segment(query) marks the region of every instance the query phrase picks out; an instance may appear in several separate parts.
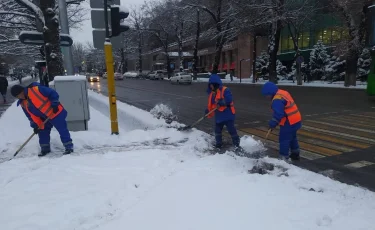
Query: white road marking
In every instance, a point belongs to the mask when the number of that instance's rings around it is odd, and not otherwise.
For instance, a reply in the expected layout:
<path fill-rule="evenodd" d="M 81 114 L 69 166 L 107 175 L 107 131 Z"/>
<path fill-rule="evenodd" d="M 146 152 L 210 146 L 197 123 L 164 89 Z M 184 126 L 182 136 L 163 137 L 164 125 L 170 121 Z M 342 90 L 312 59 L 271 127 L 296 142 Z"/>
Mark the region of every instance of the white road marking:
<path fill-rule="evenodd" d="M 360 168 L 368 166 L 375 164 L 375 163 L 367 161 L 357 161 L 359 162 L 355 162 L 345 165 L 345 167 L 354 168 Z"/>
<path fill-rule="evenodd" d="M 311 120 L 308 121 L 311 122 L 325 125 L 337 127 L 342 128 L 351 129 L 349 130 L 359 131 L 375 134 L 375 131 L 371 130 L 358 128 L 347 126 L 334 124 L 326 122 Z"/>
<path fill-rule="evenodd" d="M 303 125 L 303 127 L 305 130 L 309 130 L 318 131 L 324 133 L 333 134 L 333 135 L 346 137 L 354 139 L 366 141 L 366 143 L 368 143 L 375 144 L 375 139 L 373 139 L 357 136 L 343 133 L 339 132 L 329 131 L 330 130 L 321 129 L 305 125 Z"/>

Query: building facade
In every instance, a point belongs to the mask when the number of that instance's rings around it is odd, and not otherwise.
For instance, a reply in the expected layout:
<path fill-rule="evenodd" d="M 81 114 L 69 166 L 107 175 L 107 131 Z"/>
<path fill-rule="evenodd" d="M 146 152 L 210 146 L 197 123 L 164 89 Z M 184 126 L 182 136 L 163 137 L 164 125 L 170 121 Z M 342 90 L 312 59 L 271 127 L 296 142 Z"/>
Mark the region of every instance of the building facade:
<path fill-rule="evenodd" d="M 314 23 L 305 26 L 298 36 L 298 45 L 302 55 L 304 56 L 305 62 L 308 62 L 310 53 L 314 45 L 320 40 L 328 47 L 332 47 L 348 35 L 347 30 L 343 29 L 341 22 L 336 18 L 329 14 L 316 14 Z M 253 37 L 249 34 L 241 34 L 234 40 L 224 45 L 221 55 L 219 67 L 220 72 L 232 73 L 236 77 L 248 78 L 252 76 L 253 42 Z M 215 54 L 215 40 L 209 40 L 201 41 L 198 53 L 199 58 L 198 65 L 199 72 L 208 72 L 212 70 Z M 295 55 L 293 40 L 287 27 L 282 30 L 279 45 L 278 59 L 289 67 L 294 61 L 294 53 Z M 166 59 L 161 47 L 143 54 L 143 70 L 149 71 L 162 69 L 166 69 Z M 184 44 L 184 53 L 188 54 L 184 56 L 184 69 L 191 69 L 193 58 L 193 39 L 188 39 Z M 171 44 L 170 48 L 171 66 L 175 70 L 179 63 L 177 49 L 177 44 Z M 268 42 L 267 37 L 257 37 L 257 57 L 263 51 L 267 51 L 268 47 Z M 137 59 L 131 59 L 128 64 L 129 70 L 137 70 Z"/>

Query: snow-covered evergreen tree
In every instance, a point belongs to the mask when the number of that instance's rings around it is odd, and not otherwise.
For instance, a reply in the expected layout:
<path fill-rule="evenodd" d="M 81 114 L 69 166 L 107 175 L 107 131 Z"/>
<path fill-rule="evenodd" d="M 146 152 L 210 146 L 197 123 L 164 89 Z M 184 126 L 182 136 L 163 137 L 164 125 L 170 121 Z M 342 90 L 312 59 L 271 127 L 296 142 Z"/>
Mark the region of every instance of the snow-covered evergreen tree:
<path fill-rule="evenodd" d="M 310 54 L 310 71 L 312 79 L 313 80 L 318 80 L 322 79 L 325 74 L 325 68 L 328 63 L 329 63 L 330 59 L 330 58 L 322 41 L 318 41 L 316 45 L 314 45 L 313 49 Z"/>
<path fill-rule="evenodd" d="M 303 62 L 302 64 L 301 62 L 301 75 L 302 79 L 306 79 L 309 74 L 310 74 L 309 69 L 309 68 L 308 64 L 307 64 Z M 288 80 L 293 80 L 293 83 L 296 79 L 297 81 L 296 76 L 296 62 L 294 62 L 291 68 L 291 72 L 288 73 Z"/>
<path fill-rule="evenodd" d="M 287 78 L 288 74 L 287 67 L 283 65 L 283 63 L 279 60 L 277 60 L 277 65 L 276 69 L 278 78 L 282 78 L 280 79 L 285 80 Z"/>
<path fill-rule="evenodd" d="M 256 62 L 256 70 L 258 74 L 258 77 L 263 78 L 267 78 L 268 80 L 269 74 L 269 60 L 270 58 L 268 53 L 263 51 L 260 56 L 257 57 Z"/>
<path fill-rule="evenodd" d="M 369 75 L 372 60 L 370 51 L 366 48 L 362 50 L 362 52 L 358 60 L 357 66 L 358 64 L 357 74 L 358 78 L 362 79 L 361 80 L 361 81 L 365 81 L 367 79 L 368 73 Z"/>
<path fill-rule="evenodd" d="M 325 69 L 326 75 L 321 79 L 325 80 L 332 81 L 344 80 L 345 75 L 346 63 L 345 59 L 342 57 L 340 57 L 332 56 L 328 64 L 326 65 Z"/>

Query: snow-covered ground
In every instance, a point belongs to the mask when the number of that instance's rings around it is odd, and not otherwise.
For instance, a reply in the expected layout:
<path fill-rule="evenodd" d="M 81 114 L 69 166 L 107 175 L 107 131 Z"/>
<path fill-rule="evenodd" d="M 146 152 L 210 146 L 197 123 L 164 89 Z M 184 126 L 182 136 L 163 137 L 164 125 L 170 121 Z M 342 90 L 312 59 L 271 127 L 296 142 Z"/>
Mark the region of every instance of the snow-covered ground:
<path fill-rule="evenodd" d="M 364 89 L 368 88 L 367 87 L 367 83 L 365 82 L 357 81 L 355 87 L 351 86 L 352 87 L 345 87 L 343 81 L 339 81 L 330 83 L 331 82 L 325 81 L 315 81 L 311 82 L 303 82 L 303 85 L 299 87 L 321 87 L 342 88 Z M 226 84 L 239 84 L 241 79 L 234 77 L 232 82 L 229 77 L 227 75 L 226 79 L 222 79 L 223 83 Z M 289 80 L 280 80 L 277 85 L 292 86 L 298 86 L 296 80 L 294 84 L 293 81 Z M 253 84 L 252 77 L 250 78 L 243 78 L 241 83 L 244 84 Z M 195 81 L 198 82 L 208 82 L 209 78 L 199 78 Z M 254 84 L 265 84 L 267 81 L 261 79 Z"/>
<path fill-rule="evenodd" d="M 238 157 L 231 153 L 220 155 L 209 155 L 206 151 L 213 137 L 200 131 L 180 132 L 175 129 L 160 125 L 160 120 L 150 117 L 148 112 L 133 109 L 133 116 L 148 118 L 150 124 L 154 121 L 157 126 L 147 125 L 148 129 L 136 129 L 132 123 L 128 127 L 134 127 L 127 130 L 121 129 L 119 137 L 110 135 L 109 119 L 91 106 L 91 118 L 88 131 L 72 133 L 76 151 L 73 155 L 61 156 L 61 144 L 56 131 L 52 131 L 52 146 L 54 153 L 43 158 L 35 157 L 39 150 L 38 141 L 35 137 L 14 160 L 4 162 L 0 164 L 0 206 L 2 211 L 0 216 L 1 230 L 42 230 L 47 229 L 86 230 L 90 229 L 105 230 L 122 229 L 145 230 L 155 229 L 172 230 L 244 229 L 311 230 L 319 229 L 334 230 L 373 230 L 375 225 L 375 194 L 364 189 L 346 185 L 317 174 L 292 166 L 280 161 L 266 158 L 260 161 Z M 28 122 L 21 110 L 13 104 L 0 119 L 0 156 L 3 160 L 11 157 L 15 150 L 32 132 Z M 246 172 L 259 162 L 274 163 L 277 167 L 267 175 L 250 174 Z M 256 152 L 263 149 L 263 145 L 250 137 L 242 137 L 242 146 L 250 152 Z M 119 117 L 120 126 L 133 121 Z M 118 102 L 118 108 L 125 110 L 127 105 Z"/>

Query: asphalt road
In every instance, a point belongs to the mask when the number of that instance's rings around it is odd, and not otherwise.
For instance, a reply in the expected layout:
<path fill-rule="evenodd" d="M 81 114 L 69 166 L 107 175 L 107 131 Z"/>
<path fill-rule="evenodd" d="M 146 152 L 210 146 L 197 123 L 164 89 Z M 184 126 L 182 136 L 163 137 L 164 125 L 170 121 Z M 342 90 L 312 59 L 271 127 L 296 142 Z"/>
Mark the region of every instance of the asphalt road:
<path fill-rule="evenodd" d="M 331 88 L 305 87 L 286 87 L 280 87 L 289 91 L 294 98 L 303 116 L 303 126 L 298 135 L 301 147 L 302 160 L 296 165 L 317 172 L 346 183 L 362 186 L 375 191 L 375 102 L 368 99 L 364 90 Z M 156 81 L 146 80 L 126 79 L 122 81 L 116 81 L 116 93 L 118 100 L 122 101 L 140 108 L 149 111 L 156 105 L 162 103 L 168 105 L 178 117 L 179 122 L 186 124 L 191 124 L 204 115 L 207 102 L 207 96 L 206 91 L 207 83 L 194 83 L 190 85 L 173 85 L 168 81 L 164 80 Z M 227 84 L 233 94 L 237 116 L 236 125 L 241 135 L 253 135 L 255 139 L 263 140 L 267 130 L 267 123 L 271 116 L 270 102 L 261 96 L 261 85 L 237 84 Z M 278 148 L 278 132 L 273 131 L 267 142 L 269 156 L 277 156 Z M 107 84 L 105 79 L 98 83 L 89 83 L 91 88 L 107 96 Z M 213 120 L 207 120 L 196 127 L 209 133 L 213 133 Z"/>

